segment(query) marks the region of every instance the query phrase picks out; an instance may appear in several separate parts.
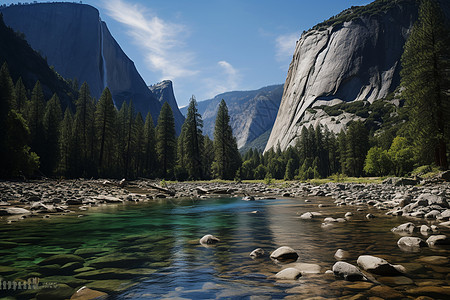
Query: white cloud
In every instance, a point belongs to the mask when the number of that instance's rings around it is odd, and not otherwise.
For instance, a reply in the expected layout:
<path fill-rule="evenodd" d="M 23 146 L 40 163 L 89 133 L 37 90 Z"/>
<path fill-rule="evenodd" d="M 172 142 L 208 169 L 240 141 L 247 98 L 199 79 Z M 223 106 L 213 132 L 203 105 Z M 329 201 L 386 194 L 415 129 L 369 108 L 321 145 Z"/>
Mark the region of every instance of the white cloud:
<path fill-rule="evenodd" d="M 210 98 L 215 96 L 218 94 L 230 91 L 237 90 L 241 81 L 242 76 L 240 72 L 228 62 L 224 60 L 220 60 L 222 61 L 217 62 L 218 70 L 215 71 L 216 75 L 212 77 L 205 79 L 205 85 L 207 88 L 207 97 Z"/>
<path fill-rule="evenodd" d="M 132 38 L 134 43 L 139 46 L 144 53 L 146 63 L 151 70 L 161 73 L 161 79 L 172 79 L 191 76 L 197 73 L 192 67 L 194 58 L 194 54 L 185 49 L 183 39 L 188 35 L 188 31 L 185 25 L 168 22 L 162 19 L 150 12 L 144 7 L 140 5 L 129 3 L 123 0 L 103 0 L 103 6 L 110 17 L 123 24 L 127 27 L 127 32 Z"/>
<path fill-rule="evenodd" d="M 297 33 L 291 33 L 289 34 L 285 34 L 277 37 L 275 41 L 276 45 L 276 59 L 279 61 L 284 61 L 290 59 L 291 59 L 295 49 L 296 43 L 299 38 L 300 35 Z"/>

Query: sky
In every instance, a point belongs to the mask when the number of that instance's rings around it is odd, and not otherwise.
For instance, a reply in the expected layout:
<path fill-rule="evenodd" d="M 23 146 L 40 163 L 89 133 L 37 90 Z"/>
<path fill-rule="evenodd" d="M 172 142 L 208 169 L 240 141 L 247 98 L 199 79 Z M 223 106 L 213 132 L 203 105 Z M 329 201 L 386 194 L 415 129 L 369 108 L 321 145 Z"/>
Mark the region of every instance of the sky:
<path fill-rule="evenodd" d="M 85 0 L 81 2 L 94 6 L 99 10 L 101 19 L 105 21 L 111 33 L 124 51 L 133 62 L 148 86 L 164 80 L 172 80 L 176 99 L 180 107 L 187 105 L 192 95 L 199 101 L 209 99 L 223 92 L 239 90 L 254 90 L 265 86 L 284 83 L 296 44 L 302 32 L 350 7 L 369 4 L 372 0 L 196 0 Z"/>

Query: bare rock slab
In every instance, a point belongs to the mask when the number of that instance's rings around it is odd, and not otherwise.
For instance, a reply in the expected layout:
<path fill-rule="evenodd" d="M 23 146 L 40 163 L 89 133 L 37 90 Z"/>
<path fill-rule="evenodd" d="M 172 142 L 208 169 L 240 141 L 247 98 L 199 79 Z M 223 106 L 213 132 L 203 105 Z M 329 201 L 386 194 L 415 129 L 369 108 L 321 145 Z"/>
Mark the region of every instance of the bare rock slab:
<path fill-rule="evenodd" d="M 357 264 L 363 269 L 371 273 L 379 275 L 388 276 L 392 276 L 401 275 L 401 273 L 392 265 L 385 260 L 381 258 L 373 256 L 367 255 L 361 255 L 363 256 L 359 256 L 357 260 Z"/>
<path fill-rule="evenodd" d="M 283 260 L 292 259 L 296 260 L 298 257 L 298 256 L 297 252 L 293 249 L 287 246 L 284 246 L 280 247 L 273 252 L 271 253 L 270 258 L 274 259 Z"/>

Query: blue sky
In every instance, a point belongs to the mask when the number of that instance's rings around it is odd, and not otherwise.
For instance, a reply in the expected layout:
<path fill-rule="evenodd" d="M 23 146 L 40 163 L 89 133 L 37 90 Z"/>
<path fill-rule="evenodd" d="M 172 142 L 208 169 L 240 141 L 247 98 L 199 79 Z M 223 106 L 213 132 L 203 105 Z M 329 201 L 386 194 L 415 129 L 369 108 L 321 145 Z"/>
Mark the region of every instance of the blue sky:
<path fill-rule="evenodd" d="M 106 22 L 112 34 L 125 52 L 134 62 L 145 82 L 150 85 L 165 79 L 173 80 L 175 95 L 180 106 L 187 105 L 191 95 L 195 95 L 198 101 L 208 99 L 220 93 L 235 90 L 251 90 L 274 84 L 284 83 L 296 42 L 303 31 L 349 7 L 368 4 L 372 0 L 317 0 L 311 1 L 297 0 L 119 0 L 83 0 L 84 4 L 89 4 L 99 9 L 101 18 Z"/>

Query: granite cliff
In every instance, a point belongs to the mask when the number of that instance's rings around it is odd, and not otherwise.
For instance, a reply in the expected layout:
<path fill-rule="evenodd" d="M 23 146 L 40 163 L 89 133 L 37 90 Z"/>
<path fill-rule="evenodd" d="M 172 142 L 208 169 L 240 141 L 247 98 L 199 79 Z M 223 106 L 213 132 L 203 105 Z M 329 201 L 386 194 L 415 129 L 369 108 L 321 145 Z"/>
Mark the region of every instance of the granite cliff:
<path fill-rule="evenodd" d="M 213 136 L 215 121 L 220 101 L 224 99 L 228 107 L 230 118 L 230 123 L 237 141 L 238 148 L 241 148 L 250 143 L 272 128 L 280 103 L 283 89 L 283 85 L 273 85 L 256 90 L 248 91 L 233 91 L 220 94 L 211 99 L 198 102 L 198 111 L 202 116 L 204 123 L 203 133 L 212 138 Z M 187 106 L 181 109 L 184 115 L 187 111 Z M 262 151 L 266 141 L 260 143 Z"/>
<path fill-rule="evenodd" d="M 80 84 L 85 81 L 88 83 L 92 96 L 98 99 L 106 86 L 110 89 L 116 105 L 119 109 L 123 102 L 132 100 L 137 111 L 141 112 L 145 116 L 149 110 L 156 123 L 161 108 L 161 104 L 152 93 L 136 69 L 134 64 L 122 50 L 109 31 L 105 22 L 101 21 L 98 10 L 90 5 L 74 3 L 36 3 L 24 5 L 14 5 L 0 8 L 0 12 L 3 14 L 5 23 L 16 31 L 23 33 L 26 39 L 33 49 L 40 53 L 55 70 L 65 78 L 72 79 L 76 78 Z M 183 120 L 178 120 L 181 114 L 174 114 L 178 125 Z"/>
<path fill-rule="evenodd" d="M 369 104 L 378 99 L 384 98 L 398 87 L 400 82 L 400 59 L 403 52 L 403 46 L 418 15 L 418 3 L 413 0 L 378 0 L 364 7 L 353 7 L 304 33 L 297 42 L 294 54 L 288 72 L 279 111 L 265 151 L 279 144 L 282 150 L 294 144 L 304 125 L 325 124 L 336 133 L 345 128 L 345 124 L 355 117 L 343 114 L 338 118 L 333 118 L 321 112 L 317 113 L 314 107 L 363 100 Z"/>

